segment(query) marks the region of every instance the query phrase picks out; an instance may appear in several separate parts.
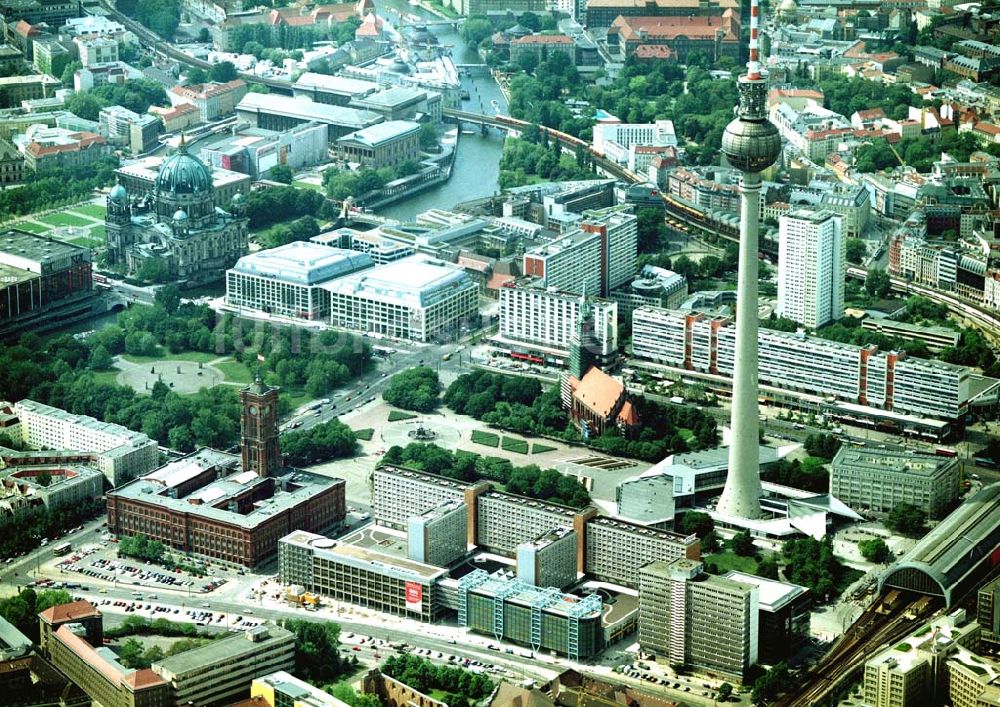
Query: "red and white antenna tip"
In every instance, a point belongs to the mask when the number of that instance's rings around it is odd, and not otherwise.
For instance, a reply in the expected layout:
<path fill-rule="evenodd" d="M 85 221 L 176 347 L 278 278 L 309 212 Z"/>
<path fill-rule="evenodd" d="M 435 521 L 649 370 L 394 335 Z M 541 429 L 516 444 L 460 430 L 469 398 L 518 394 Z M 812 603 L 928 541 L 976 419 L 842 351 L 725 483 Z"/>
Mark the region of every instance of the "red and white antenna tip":
<path fill-rule="evenodd" d="M 760 13 L 759 0 L 751 0 L 750 11 L 750 31 L 749 60 L 747 66 L 747 77 L 752 80 L 756 80 L 761 78 L 759 50 L 759 19 Z"/>

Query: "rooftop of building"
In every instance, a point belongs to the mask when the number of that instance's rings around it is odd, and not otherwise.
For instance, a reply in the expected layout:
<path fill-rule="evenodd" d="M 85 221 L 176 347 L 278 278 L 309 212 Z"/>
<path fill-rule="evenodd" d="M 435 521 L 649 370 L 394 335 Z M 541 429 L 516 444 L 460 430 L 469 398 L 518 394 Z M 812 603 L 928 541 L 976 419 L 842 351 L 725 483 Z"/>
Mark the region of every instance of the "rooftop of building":
<path fill-rule="evenodd" d="M 644 8 L 667 8 L 698 9 L 704 4 L 704 0 L 589 0 L 586 8 L 609 8 L 613 9 Z M 720 13 L 726 9 L 737 9 L 739 6 L 736 0 L 713 0 L 710 5 L 718 8 Z"/>
<path fill-rule="evenodd" d="M 623 384 L 594 365 L 585 373 L 573 392 L 574 397 L 603 418 L 609 418 L 614 412 L 626 390 Z"/>
<path fill-rule="evenodd" d="M 279 114 L 306 120 L 312 120 L 322 123 L 351 127 L 359 129 L 379 123 L 383 118 L 379 114 L 369 111 L 314 102 L 300 97 L 290 97 L 273 94 L 261 94 L 252 92 L 245 95 L 236 107 L 236 111 L 265 112 Z"/>
<path fill-rule="evenodd" d="M 585 597 L 563 593 L 559 589 L 550 587 L 544 588 L 531 585 L 511 576 L 510 572 L 501 570 L 491 575 L 482 570 L 476 570 L 457 580 L 447 580 L 465 588 L 472 593 L 489 597 L 503 597 L 504 601 L 528 607 L 539 607 L 544 612 L 558 614 L 568 617 L 574 616 L 581 619 L 592 618 L 603 613 L 603 602 L 599 594 L 590 594 Z"/>
<path fill-rule="evenodd" d="M 443 502 L 415 515 L 425 521 L 430 522 L 458 510 L 465 512 L 465 505 L 463 500 L 457 499 L 448 499 Z"/>
<path fill-rule="evenodd" d="M 413 103 L 417 103 L 428 98 L 428 92 L 420 88 L 409 86 L 394 86 L 377 92 L 366 95 L 362 98 L 355 99 L 355 104 L 364 108 L 372 108 L 388 110 L 405 106 Z"/>
<path fill-rule="evenodd" d="M 580 230 L 575 230 L 560 236 L 552 242 L 539 245 L 525 252 L 525 256 L 534 256 L 543 257 L 557 255 L 582 243 L 599 238 L 598 234 L 585 232 Z"/>
<path fill-rule="evenodd" d="M 339 138 L 337 142 L 351 142 L 361 144 L 374 149 L 386 143 L 404 136 L 416 134 L 420 131 L 420 124 L 410 121 L 397 120 L 381 123 L 352 132 Z"/>
<path fill-rule="evenodd" d="M 0 652 L 7 653 L 29 652 L 32 646 L 32 641 L 22 633 L 12 624 L 1 616 L 0 619 Z"/>
<path fill-rule="evenodd" d="M 967 620 L 965 611 L 960 609 L 946 616 L 941 616 L 921 626 L 902 641 L 894 643 L 878 652 L 865 663 L 869 666 L 886 664 L 896 672 L 904 674 L 927 659 L 930 652 L 951 647 L 965 635 L 977 629 L 976 622 Z"/>
<path fill-rule="evenodd" d="M 130 677 L 130 673 L 123 673 L 119 663 L 102 654 L 98 649 L 92 646 L 81 636 L 74 632 L 72 625 L 63 625 L 55 633 L 56 639 L 62 641 L 73 653 L 102 674 L 104 678 L 114 685 L 118 685 Z M 129 685 L 141 688 L 166 685 L 164 680 L 147 668 L 138 672 L 143 673 L 128 680 Z"/>
<path fill-rule="evenodd" d="M 37 74 L 33 75 L 15 76 L 0 77 L 0 88 L 8 86 L 12 86 L 24 84 L 39 83 L 57 85 L 62 85 L 60 80 L 46 74 Z"/>
<path fill-rule="evenodd" d="M 204 448 L 117 488 L 108 494 L 130 501 L 160 506 L 170 511 L 207 519 L 241 528 L 253 528 L 325 491 L 334 486 L 344 483 L 342 479 L 314 474 L 303 470 L 284 468 L 280 477 L 262 478 L 251 472 L 240 472 L 240 457 Z M 178 496 L 174 489 L 212 467 L 220 467 L 220 472 L 231 471 L 228 475 L 211 479 L 200 487 L 188 490 L 185 496 Z M 252 487 L 261 487 L 255 494 L 258 498 L 243 512 L 228 509 L 229 501 L 237 496 L 244 497 Z"/>
<path fill-rule="evenodd" d="M 904 449 L 879 448 L 874 445 L 858 447 L 844 445 L 837 452 L 831 465 L 835 471 L 847 467 L 859 467 L 869 470 L 893 471 L 911 477 L 931 478 L 948 472 L 958 466 L 958 460 L 929 453 L 921 453 L 910 448 Z"/>
<path fill-rule="evenodd" d="M 0 233 L 0 261 L 5 256 L 13 256 L 19 266 L 25 260 L 39 265 L 80 255 L 89 254 L 89 249 L 70 243 L 16 229 L 8 229 Z M 3 264 L 10 265 L 15 261 L 8 261 Z M 39 272 L 36 268 L 32 272 Z"/>
<path fill-rule="evenodd" d="M 624 41 L 645 42 L 650 39 L 665 39 L 670 40 L 682 37 L 694 40 L 714 38 L 721 33 L 723 41 L 738 42 L 739 20 L 737 16 L 723 13 L 723 17 L 713 16 L 668 16 L 636 17 L 620 16 L 615 19 L 608 35 L 619 34 Z"/>
<path fill-rule="evenodd" d="M 334 76 L 311 72 L 305 72 L 295 82 L 296 87 L 312 88 L 348 96 L 361 96 L 376 92 L 380 88 L 378 83 L 341 76 Z"/>
<path fill-rule="evenodd" d="M 889 583 L 894 573 L 901 570 L 918 570 L 935 582 L 940 590 L 949 600 L 952 589 L 978 566 L 983 558 L 992 556 L 1000 546 L 1000 483 L 994 483 L 983 488 L 964 502 L 915 544 L 913 548 L 903 556 L 883 574 L 881 583 Z"/>
<path fill-rule="evenodd" d="M 187 673 L 201 669 L 205 666 L 239 662 L 250 658 L 261 651 L 266 646 L 293 640 L 295 634 L 282 627 L 272 624 L 266 624 L 210 642 L 201 647 L 186 651 L 157 661 L 154 668 L 159 675 L 166 677 L 182 677 Z"/>
<path fill-rule="evenodd" d="M 196 100 L 202 100 L 208 98 L 224 95 L 228 93 L 245 89 L 247 85 L 242 79 L 235 79 L 231 81 L 222 83 L 209 83 L 175 86 L 170 90 L 177 95 Z"/>
<path fill-rule="evenodd" d="M 563 45 L 571 45 L 575 42 L 568 36 L 561 34 L 533 34 L 511 40 L 510 45 L 552 45 L 556 44 Z"/>
<path fill-rule="evenodd" d="M 491 490 L 478 497 L 481 499 L 490 499 L 527 507 L 551 514 L 557 514 L 571 520 L 576 514 L 581 512 L 584 509 L 576 509 L 547 501 L 543 501 L 502 491 Z"/>
<path fill-rule="evenodd" d="M 760 609 L 771 612 L 779 611 L 796 599 L 809 593 L 809 589 L 797 584 L 768 579 L 747 573 L 734 570 L 723 575 L 725 578 L 745 584 L 752 584 L 758 586 L 759 590 L 758 599 Z"/>
<path fill-rule="evenodd" d="M 148 436 L 140 432 L 133 431 L 123 426 L 112 423 L 103 422 L 89 416 L 73 414 L 63 410 L 28 399 L 24 399 L 15 403 L 15 409 L 22 413 L 32 413 L 52 419 L 79 426 L 117 438 L 120 444 L 129 444 L 133 446 L 142 446 L 147 444 L 151 441 Z"/>
<path fill-rule="evenodd" d="M 688 467 L 697 471 L 720 470 L 728 468 L 729 460 L 729 447 L 713 447 L 713 448 L 671 455 L 655 465 L 654 469 L 658 468 L 661 464 L 683 466 Z M 766 445 L 759 445 L 759 460 L 762 465 L 777 461 L 780 455 L 776 448 Z"/>
<path fill-rule="evenodd" d="M 457 290 L 475 288 L 475 284 L 464 270 L 455 266 L 422 254 L 417 254 L 345 276 L 324 285 L 332 294 L 365 298 L 413 308 L 427 308 Z"/>
<path fill-rule="evenodd" d="M 148 183 L 151 187 L 155 182 L 160 170 L 167 158 L 161 155 L 143 158 L 135 162 L 118 168 L 115 173 L 126 176 Z M 207 165 L 212 177 L 213 187 L 218 190 L 239 182 L 245 182 L 249 183 L 250 179 L 249 175 L 243 173 Z"/>
<path fill-rule="evenodd" d="M 429 584 L 446 575 L 448 570 L 408 559 L 405 539 L 369 525 L 345 537 L 335 540 L 320 535 L 299 530 L 282 538 L 280 542 L 287 543 L 312 550 L 319 559 L 325 557 L 334 561 L 343 561 L 386 573 L 405 579 L 411 578 Z"/>
<path fill-rule="evenodd" d="M 327 693 L 285 671 L 280 671 L 264 676 L 255 678 L 253 682 L 268 686 L 275 691 L 292 699 L 295 705 L 303 707 L 349 707 L 347 704 Z"/>
<path fill-rule="evenodd" d="M 670 531 L 648 527 L 621 519 L 617 519 L 604 516 L 598 516 L 588 521 L 589 524 L 611 528 L 624 532 L 653 538 L 657 538 L 687 545 L 693 544 L 699 540 L 695 534 L 687 536 Z"/>
<path fill-rule="evenodd" d="M 556 542 L 574 534 L 573 528 L 569 526 L 558 526 L 547 531 L 538 537 L 534 539 L 521 544 L 521 546 L 530 546 L 537 550 L 542 549 Z"/>
<path fill-rule="evenodd" d="M 386 464 L 384 464 L 376 468 L 376 473 L 382 473 L 389 474 L 443 487 L 453 489 L 460 492 L 472 485 L 471 483 L 452 479 L 422 471 Z"/>
<path fill-rule="evenodd" d="M 0 479 L 12 479 L 24 494 L 45 494 L 51 491 L 57 491 L 66 485 L 76 482 L 90 479 L 103 478 L 103 473 L 97 468 L 79 465 L 69 465 L 33 464 L 29 466 L 8 466 L 0 471 Z M 38 477 L 45 473 L 49 478 L 46 484 L 39 483 Z M 12 461 L 5 453 L 8 463 Z M 3 489 L 0 489 L 0 495 L 4 495 Z"/>
<path fill-rule="evenodd" d="M 331 247 L 308 241 L 296 241 L 274 248 L 260 251 L 241 257 L 232 270 L 244 274 L 272 278 L 300 285 L 317 285 L 342 276 L 371 267 L 375 264 L 369 255 L 355 251 Z"/>

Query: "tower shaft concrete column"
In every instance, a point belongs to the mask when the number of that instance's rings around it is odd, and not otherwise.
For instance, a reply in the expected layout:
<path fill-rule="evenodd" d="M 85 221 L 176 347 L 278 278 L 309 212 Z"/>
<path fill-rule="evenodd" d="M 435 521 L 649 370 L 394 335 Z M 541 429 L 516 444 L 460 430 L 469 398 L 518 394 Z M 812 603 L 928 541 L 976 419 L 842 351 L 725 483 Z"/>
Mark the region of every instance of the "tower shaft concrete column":
<path fill-rule="evenodd" d="M 735 352 L 731 417 L 731 438 L 727 481 L 717 507 L 719 513 L 746 518 L 759 518 L 761 514 L 759 499 L 761 491 L 759 469 L 758 342 L 758 253 L 759 209 L 761 178 L 758 172 L 743 172 L 741 183 L 741 213 L 738 269 Z"/>

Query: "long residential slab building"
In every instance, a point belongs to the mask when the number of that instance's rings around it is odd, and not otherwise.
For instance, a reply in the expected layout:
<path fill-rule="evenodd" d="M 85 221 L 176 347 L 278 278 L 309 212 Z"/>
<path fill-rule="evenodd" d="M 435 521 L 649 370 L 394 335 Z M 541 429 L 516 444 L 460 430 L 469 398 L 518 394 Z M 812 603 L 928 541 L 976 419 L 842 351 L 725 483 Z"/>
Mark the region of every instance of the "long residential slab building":
<path fill-rule="evenodd" d="M 781 332 L 762 328 L 758 333 L 759 379 L 761 384 L 899 413 L 948 420 L 958 419 L 967 409 L 972 393 L 970 369 L 938 361 L 906 356 L 905 352 L 881 351 L 875 346 L 865 347 L 826 340 L 796 332 Z M 637 358 L 677 368 L 732 377 L 734 364 L 736 329 L 732 318 L 690 310 L 671 310 L 641 306 L 633 312 L 633 355 Z"/>

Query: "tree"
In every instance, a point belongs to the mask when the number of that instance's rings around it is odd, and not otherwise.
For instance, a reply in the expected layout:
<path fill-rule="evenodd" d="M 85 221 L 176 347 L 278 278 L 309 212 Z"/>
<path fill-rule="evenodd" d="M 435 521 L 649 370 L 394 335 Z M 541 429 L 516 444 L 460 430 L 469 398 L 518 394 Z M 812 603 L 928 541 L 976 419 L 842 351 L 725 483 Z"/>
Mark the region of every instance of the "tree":
<path fill-rule="evenodd" d="M 280 164 L 270 168 L 269 177 L 272 181 L 280 182 L 286 184 L 292 184 L 294 177 L 294 172 L 288 165 Z"/>
<path fill-rule="evenodd" d="M 180 288 L 174 284 L 169 284 L 157 289 L 154 299 L 155 304 L 161 306 L 167 314 L 174 315 L 180 306 L 181 298 Z"/>
<path fill-rule="evenodd" d="M 517 58 L 517 66 L 523 71 L 528 74 L 533 73 L 538 66 L 538 58 L 534 53 L 528 52 L 524 52 Z"/>
<path fill-rule="evenodd" d="M 340 626 L 332 622 L 320 623 L 295 619 L 290 619 L 283 622 L 283 627 L 295 634 L 295 675 L 305 680 L 315 683 L 329 683 L 341 677 L 347 670 L 347 665 L 339 649 Z"/>
<path fill-rule="evenodd" d="M 61 73 L 60 79 L 64 86 L 68 87 L 72 87 L 74 83 L 74 76 L 76 71 L 82 69 L 82 63 L 78 61 L 73 61 L 66 64 Z"/>
<path fill-rule="evenodd" d="M 331 459 L 350 457 L 357 451 L 357 441 L 354 432 L 337 418 L 305 430 L 282 433 L 280 441 L 282 451 L 291 465 L 303 466 L 323 462 Z"/>
<path fill-rule="evenodd" d="M 238 73 L 234 64 L 229 61 L 223 61 L 213 65 L 210 70 L 209 75 L 212 81 L 220 83 L 224 83 L 232 81 L 238 78 Z"/>
<path fill-rule="evenodd" d="M 202 27 L 199 32 L 198 41 L 202 43 L 209 43 L 211 40 L 211 35 L 209 29 L 206 27 Z"/>
<path fill-rule="evenodd" d="M 875 563 L 884 563 L 888 561 L 892 555 L 889 548 L 882 538 L 876 538 L 874 539 L 858 541 L 857 545 L 862 556 L 865 560 Z"/>
<path fill-rule="evenodd" d="M 666 235 L 666 229 L 662 210 L 653 208 L 643 208 L 637 212 L 638 252 L 643 253 L 654 253 L 660 250 L 661 244 Z"/>
<path fill-rule="evenodd" d="M 494 31 L 493 26 L 489 19 L 481 16 L 471 16 L 463 25 L 460 31 L 461 38 L 472 48 L 478 47 L 482 40 L 492 35 Z"/>
<path fill-rule="evenodd" d="M 43 470 L 36 478 L 36 482 L 43 487 L 48 487 L 52 481 L 52 477 L 51 473 L 47 470 Z"/>
<path fill-rule="evenodd" d="M 877 269 L 872 269 L 868 271 L 865 281 L 865 288 L 868 294 L 873 297 L 884 298 L 888 295 L 891 289 L 891 283 L 889 275 L 883 270 Z"/>
<path fill-rule="evenodd" d="M 521 26 L 534 32 L 539 32 L 541 29 L 541 19 L 535 13 L 529 12 L 523 12 L 518 18 L 518 22 Z"/>
<path fill-rule="evenodd" d="M 729 682 L 724 682 L 719 686 L 716 699 L 721 702 L 727 702 L 731 696 L 734 690 L 733 686 Z"/>
<path fill-rule="evenodd" d="M 807 453 L 812 456 L 821 458 L 829 461 L 833 458 L 841 446 L 841 441 L 834 436 L 827 434 L 809 434 L 804 443 L 804 447 Z"/>
<path fill-rule="evenodd" d="M 102 345 L 98 344 L 91 351 L 88 367 L 92 370 L 99 371 L 105 371 L 111 369 L 113 365 L 113 359 L 107 349 Z"/>
<path fill-rule="evenodd" d="M 765 705 L 771 702 L 779 695 L 791 687 L 787 665 L 785 662 L 780 662 L 755 681 L 751 694 L 751 702 L 755 705 Z"/>
<path fill-rule="evenodd" d="M 745 530 L 736 534 L 730 542 L 733 552 L 737 555 L 747 557 L 753 557 L 757 551 L 752 538 L 749 532 Z"/>
<path fill-rule="evenodd" d="M 75 92 L 65 103 L 66 110 L 79 117 L 85 120 L 98 121 L 100 111 L 106 104 L 91 92 Z"/>
<path fill-rule="evenodd" d="M 846 252 L 846 258 L 848 262 L 858 265 L 862 263 L 867 253 L 867 246 L 864 240 L 856 238 L 851 238 L 847 240 L 845 248 Z"/>
<path fill-rule="evenodd" d="M 685 535 L 694 534 L 703 539 L 709 533 L 714 531 L 714 520 L 707 514 L 699 512 L 689 511 L 680 516 L 676 522 L 678 530 Z"/>
<path fill-rule="evenodd" d="M 126 667 L 135 670 L 135 669 L 148 668 L 149 664 L 144 662 L 144 647 L 142 643 L 134 638 L 128 638 L 119 649 L 118 654 L 119 661 Z"/>
<path fill-rule="evenodd" d="M 429 123 L 423 123 L 421 126 L 419 135 L 420 145 L 423 150 L 427 150 L 435 147 L 438 143 L 438 139 L 437 132 L 433 124 Z"/>
<path fill-rule="evenodd" d="M 430 368 L 422 366 L 403 371 L 393 376 L 382 396 L 385 401 L 395 406 L 403 409 L 421 412 L 430 412 L 437 406 L 441 390 L 441 385 L 437 374 Z"/>
<path fill-rule="evenodd" d="M 199 67 L 188 67 L 184 74 L 184 84 L 190 86 L 203 84 L 208 81 L 209 75 L 205 70 Z"/>
<path fill-rule="evenodd" d="M 925 530 L 926 515 L 923 510 L 912 504 L 903 502 L 896 505 L 888 515 L 884 522 L 887 528 L 897 533 L 910 536 L 917 536 Z"/>

